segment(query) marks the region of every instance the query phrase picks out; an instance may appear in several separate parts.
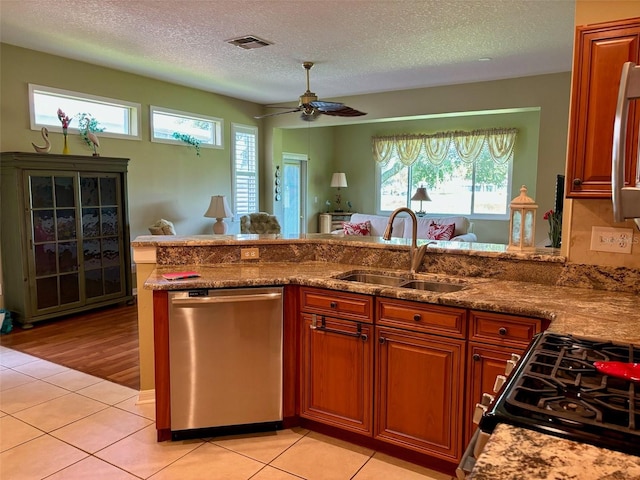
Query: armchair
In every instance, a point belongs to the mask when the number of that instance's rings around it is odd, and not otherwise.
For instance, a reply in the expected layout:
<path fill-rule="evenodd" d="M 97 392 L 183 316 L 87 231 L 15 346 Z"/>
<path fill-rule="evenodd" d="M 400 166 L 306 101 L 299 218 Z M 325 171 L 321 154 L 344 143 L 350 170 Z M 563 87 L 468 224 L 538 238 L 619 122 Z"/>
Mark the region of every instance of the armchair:
<path fill-rule="evenodd" d="M 281 228 L 276 216 L 263 212 L 257 212 L 242 216 L 240 219 L 240 230 L 242 234 L 281 234 Z"/>

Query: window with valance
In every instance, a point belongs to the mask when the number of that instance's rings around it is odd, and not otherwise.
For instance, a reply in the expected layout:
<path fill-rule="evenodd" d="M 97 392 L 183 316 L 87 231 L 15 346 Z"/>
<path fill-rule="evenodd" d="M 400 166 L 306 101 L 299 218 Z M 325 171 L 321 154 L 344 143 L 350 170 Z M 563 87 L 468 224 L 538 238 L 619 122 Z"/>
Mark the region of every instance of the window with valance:
<path fill-rule="evenodd" d="M 424 206 L 428 213 L 439 214 L 457 214 L 483 216 L 496 218 L 508 216 L 511 187 L 511 174 L 517 130 L 513 128 L 497 128 L 468 131 L 452 131 L 429 134 L 410 134 L 386 136 L 376 136 L 372 138 L 373 156 L 377 166 L 378 209 L 381 214 L 402 206 L 415 207 L 409 200 L 419 186 L 425 186 L 432 201 Z"/>

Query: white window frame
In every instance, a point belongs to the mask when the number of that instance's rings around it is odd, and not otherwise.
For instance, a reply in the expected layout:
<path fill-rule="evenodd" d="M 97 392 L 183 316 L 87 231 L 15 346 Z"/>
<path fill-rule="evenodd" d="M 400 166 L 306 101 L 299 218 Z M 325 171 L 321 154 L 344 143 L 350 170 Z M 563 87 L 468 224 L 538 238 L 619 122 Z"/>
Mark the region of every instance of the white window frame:
<path fill-rule="evenodd" d="M 100 137 L 134 140 L 141 140 L 140 132 L 141 118 L 141 104 L 137 103 L 66 90 L 41 85 L 29 84 L 29 100 L 30 126 L 31 130 L 39 130 L 43 127 L 47 127 L 51 131 L 62 133 L 62 126 L 60 122 L 49 124 L 41 124 L 36 122 L 34 93 L 38 93 L 63 99 L 68 98 L 79 101 L 87 102 L 89 104 L 97 104 L 110 105 L 122 108 L 128 111 L 129 133 L 125 134 L 106 131 L 100 132 Z M 71 124 L 68 129 L 69 132 L 78 133 L 77 121 L 72 120 Z M 60 107 L 67 115 L 74 115 L 81 112 L 71 113 L 61 105 Z M 100 123 L 100 118 L 96 116 L 96 120 Z M 85 110 L 90 113 L 90 106 Z M 72 126 L 75 122 L 77 126 Z"/>
<path fill-rule="evenodd" d="M 199 148 L 204 148 L 223 149 L 223 119 L 189 112 L 182 111 L 151 105 L 150 108 L 150 115 L 149 119 L 150 125 L 150 141 L 154 143 L 161 143 L 179 145 L 185 145 L 181 140 L 173 138 L 159 138 L 155 136 L 154 113 L 159 113 L 177 117 L 182 117 L 191 120 L 195 120 L 212 123 L 213 139 L 211 143 L 203 141 L 199 144 Z M 178 132 L 181 133 L 189 133 L 187 132 Z"/>
<path fill-rule="evenodd" d="M 232 190 L 233 205 L 232 209 L 237 221 L 243 215 L 253 212 L 239 212 L 237 202 L 237 183 L 236 160 L 236 133 L 240 132 L 254 135 L 255 139 L 255 171 L 252 173 L 255 178 L 255 193 L 256 203 L 254 212 L 259 212 L 260 194 L 259 156 L 259 142 L 258 127 L 254 126 L 231 123 L 231 168 Z"/>

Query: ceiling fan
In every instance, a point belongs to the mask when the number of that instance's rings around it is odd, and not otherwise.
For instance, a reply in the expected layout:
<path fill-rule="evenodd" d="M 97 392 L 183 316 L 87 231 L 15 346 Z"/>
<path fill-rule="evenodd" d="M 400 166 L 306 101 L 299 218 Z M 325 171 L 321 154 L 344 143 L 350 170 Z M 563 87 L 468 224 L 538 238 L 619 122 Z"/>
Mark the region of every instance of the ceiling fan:
<path fill-rule="evenodd" d="M 310 91 L 309 78 L 309 72 L 315 63 L 312 62 L 305 62 L 301 65 L 306 69 L 306 75 L 307 87 L 306 92 L 299 97 L 299 104 L 297 108 L 287 110 L 287 111 L 261 115 L 253 118 L 260 119 L 267 117 L 289 113 L 301 112 L 301 119 L 307 121 L 312 121 L 322 114 L 333 116 L 350 117 L 366 115 L 366 113 L 359 111 L 338 102 L 333 102 L 319 101 L 317 95 Z M 277 108 L 291 108 L 289 107 L 274 107 Z"/>

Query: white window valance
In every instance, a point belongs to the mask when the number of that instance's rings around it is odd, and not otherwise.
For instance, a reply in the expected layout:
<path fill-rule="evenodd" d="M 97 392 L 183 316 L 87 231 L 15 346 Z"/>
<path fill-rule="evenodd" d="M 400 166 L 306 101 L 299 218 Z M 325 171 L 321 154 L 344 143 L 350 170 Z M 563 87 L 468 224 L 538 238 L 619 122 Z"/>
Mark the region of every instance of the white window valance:
<path fill-rule="evenodd" d="M 372 144 L 374 160 L 385 165 L 395 154 L 403 164 L 408 166 L 412 164 L 423 154 L 426 159 L 433 164 L 438 165 L 444 161 L 451 147 L 452 143 L 460 159 L 468 163 L 474 162 L 485 146 L 494 161 L 501 164 L 508 162 L 512 158 L 517 132 L 516 128 L 499 128 L 475 130 L 468 132 L 460 131 L 440 132 L 432 134 L 409 134 L 386 136 L 372 136 Z"/>

